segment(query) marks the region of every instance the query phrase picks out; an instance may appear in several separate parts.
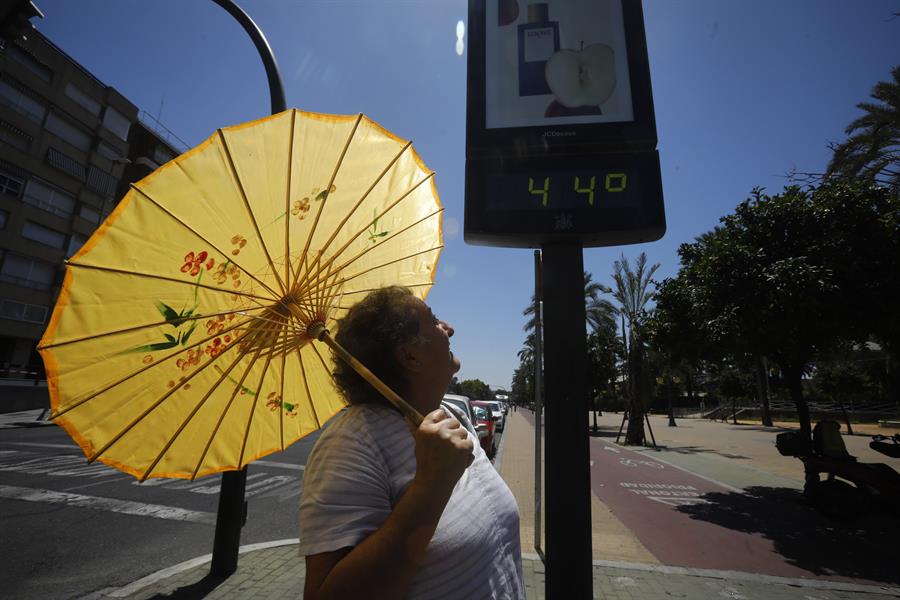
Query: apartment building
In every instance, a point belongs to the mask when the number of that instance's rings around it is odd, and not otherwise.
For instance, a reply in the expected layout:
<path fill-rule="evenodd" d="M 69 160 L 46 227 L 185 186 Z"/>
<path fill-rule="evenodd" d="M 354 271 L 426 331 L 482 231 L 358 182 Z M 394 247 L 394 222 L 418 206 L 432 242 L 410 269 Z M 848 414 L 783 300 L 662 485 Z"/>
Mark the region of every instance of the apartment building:
<path fill-rule="evenodd" d="M 0 40 L 0 377 L 40 376 L 43 368 L 35 347 L 46 325 L 64 275 L 64 261 L 81 247 L 124 194 L 130 181 L 136 181 L 183 150 L 183 144 L 151 119 L 139 120 L 139 109 L 115 89 L 102 82 L 36 30 L 24 41 Z"/>

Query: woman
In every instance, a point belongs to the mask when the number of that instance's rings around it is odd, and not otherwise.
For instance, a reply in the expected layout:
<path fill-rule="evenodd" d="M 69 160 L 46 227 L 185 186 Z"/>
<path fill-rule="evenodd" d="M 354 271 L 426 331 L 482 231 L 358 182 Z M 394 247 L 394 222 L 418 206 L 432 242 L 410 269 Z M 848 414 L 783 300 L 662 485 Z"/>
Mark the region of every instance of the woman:
<path fill-rule="evenodd" d="M 416 429 L 367 382 L 336 357 L 335 382 L 350 405 L 320 436 L 306 466 L 300 510 L 300 551 L 306 558 L 305 599 L 408 598 L 485 598 L 524 600 L 518 511 L 515 499 L 486 457 L 466 417 L 441 407 L 442 396 L 461 365 L 448 346 L 454 331 L 406 288 L 388 287 L 370 293 L 339 322 L 335 339 L 426 417 Z"/>

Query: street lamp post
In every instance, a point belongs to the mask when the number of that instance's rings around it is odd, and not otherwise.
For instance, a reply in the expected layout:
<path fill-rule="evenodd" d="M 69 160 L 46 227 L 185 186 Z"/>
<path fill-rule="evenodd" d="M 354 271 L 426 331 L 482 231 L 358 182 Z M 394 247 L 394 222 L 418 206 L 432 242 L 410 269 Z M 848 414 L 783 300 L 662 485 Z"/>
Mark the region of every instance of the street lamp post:
<path fill-rule="evenodd" d="M 240 539 L 240 533 L 247 516 L 247 505 L 244 499 L 247 471 L 246 467 L 236 471 L 225 471 L 222 476 L 214 542 L 210 571 L 212 575 L 225 577 L 236 571 Z M 270 46 L 261 30 L 246 13 L 231 0 L 212 0 L 239 22 L 252 40 L 264 64 L 270 91 L 271 113 L 275 114 L 286 110 L 285 94 L 279 70 Z"/>

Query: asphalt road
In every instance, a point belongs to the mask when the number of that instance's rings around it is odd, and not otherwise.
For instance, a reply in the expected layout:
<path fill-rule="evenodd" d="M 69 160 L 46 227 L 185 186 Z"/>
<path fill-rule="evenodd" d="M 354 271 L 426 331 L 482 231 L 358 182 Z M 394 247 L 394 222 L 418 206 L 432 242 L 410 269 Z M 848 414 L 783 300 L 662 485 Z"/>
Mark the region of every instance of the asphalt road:
<path fill-rule="evenodd" d="M 123 586 L 152 572 L 212 552 L 220 476 L 212 476 L 194 481 L 175 479 L 152 479 L 140 485 L 131 477 L 104 465 L 88 465 L 82 454 L 64 431 L 54 426 L 0 430 L 0 556 L 4 571 L 2 597 L 25 599 L 75 598 L 105 588 Z M 249 466 L 247 483 L 248 517 L 240 540 L 244 544 L 297 537 L 297 511 L 304 463 L 319 434 L 314 434 L 295 443 L 288 449 Z"/>
<path fill-rule="evenodd" d="M 151 479 L 141 485 L 128 475 L 101 464 L 88 465 L 81 452 L 62 429 L 52 426 L 0 429 L 0 557 L 4 575 L 0 597 L 21 600 L 78 598 L 104 589 L 124 586 L 156 571 L 212 552 L 220 477 L 213 476 L 193 481 L 178 479 Z M 300 440 L 280 454 L 271 455 L 249 466 L 247 483 L 248 517 L 241 538 L 241 545 L 298 537 L 297 508 L 302 490 L 303 467 L 319 433 Z"/>

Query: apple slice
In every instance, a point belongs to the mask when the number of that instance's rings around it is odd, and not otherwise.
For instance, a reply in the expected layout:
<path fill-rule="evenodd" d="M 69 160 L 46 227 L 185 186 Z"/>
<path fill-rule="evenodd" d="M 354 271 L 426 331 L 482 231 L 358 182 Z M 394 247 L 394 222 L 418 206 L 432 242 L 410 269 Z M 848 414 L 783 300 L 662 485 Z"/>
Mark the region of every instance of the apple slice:
<path fill-rule="evenodd" d="M 567 49 L 558 51 L 548 59 L 545 68 L 545 77 L 548 85 L 558 101 L 565 107 L 598 106 L 610 98 L 616 86 L 615 67 L 615 56 L 612 48 L 604 44 L 593 44 L 580 51 Z"/>

